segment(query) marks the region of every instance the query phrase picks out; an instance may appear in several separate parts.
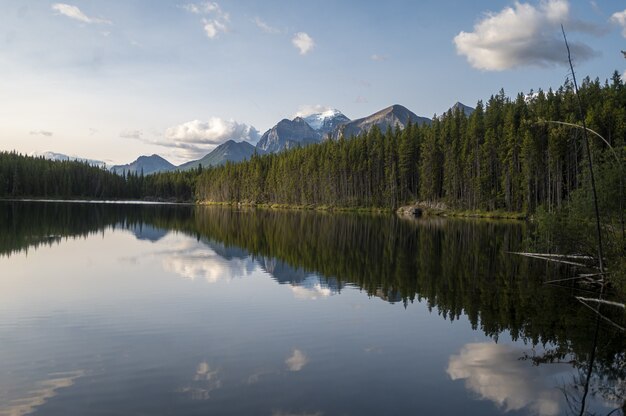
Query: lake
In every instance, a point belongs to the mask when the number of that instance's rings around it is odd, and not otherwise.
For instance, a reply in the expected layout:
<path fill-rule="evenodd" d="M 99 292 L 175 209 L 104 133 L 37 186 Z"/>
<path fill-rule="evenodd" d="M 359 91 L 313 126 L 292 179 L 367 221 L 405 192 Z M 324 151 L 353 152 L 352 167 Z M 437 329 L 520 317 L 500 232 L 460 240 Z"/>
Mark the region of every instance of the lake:
<path fill-rule="evenodd" d="M 470 221 L 439 218 L 408 220 L 393 216 L 184 206 L 45 202 L 0 202 L 0 415 L 107 415 L 111 414 L 228 415 L 499 415 L 543 415 L 578 414 L 583 403 L 587 411 L 604 414 L 624 406 L 626 345 L 624 335 L 573 298 L 581 292 L 570 285 L 544 284 L 571 276 L 571 270 L 509 253 L 522 250 L 533 237 L 529 226 L 522 222 Z"/>

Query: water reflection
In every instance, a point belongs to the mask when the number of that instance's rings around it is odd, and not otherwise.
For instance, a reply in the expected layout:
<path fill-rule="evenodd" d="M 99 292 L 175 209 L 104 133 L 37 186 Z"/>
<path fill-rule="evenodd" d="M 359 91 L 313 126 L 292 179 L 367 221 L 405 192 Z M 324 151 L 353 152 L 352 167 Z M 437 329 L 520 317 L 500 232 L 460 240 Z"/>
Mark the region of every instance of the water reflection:
<path fill-rule="evenodd" d="M 73 372 L 55 373 L 49 374 L 49 378 L 38 382 L 35 387 L 29 390 L 25 396 L 16 398 L 8 397 L 4 405 L 0 403 L 0 415 L 13 416 L 19 416 L 31 414 L 35 412 L 37 408 L 43 405 L 49 400 L 57 395 L 59 390 L 65 388 L 72 386 L 76 380 L 84 375 L 84 370 L 71 371 Z"/>
<path fill-rule="evenodd" d="M 196 369 L 192 384 L 179 389 L 178 392 L 188 395 L 193 400 L 209 400 L 211 397 L 211 392 L 222 387 L 222 382 L 219 376 L 219 370 L 213 370 L 205 360 L 204 362 L 199 363 Z"/>
<path fill-rule="evenodd" d="M 557 415 L 562 413 L 560 406 L 562 394 L 555 383 L 559 376 L 569 375 L 571 369 L 564 366 L 532 367 L 528 362 L 518 359 L 524 355 L 525 350 L 515 346 L 490 343 L 469 343 L 464 346 L 459 353 L 450 357 L 446 373 L 454 380 L 465 380 L 465 387 L 475 393 L 482 399 L 490 400 L 506 411 L 517 410 L 528 407 L 537 414 L 543 416 Z"/>
<path fill-rule="evenodd" d="M 170 322 L 174 340 L 187 322 L 191 326 L 188 344 L 200 336 L 205 343 L 219 338 L 227 352 L 213 346 L 212 354 L 194 356 L 192 363 L 185 363 L 185 374 L 167 391 L 195 402 L 214 402 L 232 386 L 244 386 L 267 406 L 264 414 L 322 414 L 313 406 L 281 406 L 271 400 L 273 384 L 281 379 L 300 379 L 302 391 L 319 384 L 332 383 L 328 378 L 366 381 L 358 369 L 366 368 L 403 381 L 390 382 L 388 390 L 403 391 L 412 380 L 401 371 L 392 372 L 375 366 L 390 360 L 404 368 L 410 367 L 409 353 L 398 354 L 397 334 L 383 332 L 403 316 L 389 313 L 405 308 L 388 306 L 398 302 L 408 310 L 425 312 L 404 324 L 428 338 L 433 327 L 421 328 L 426 315 L 460 325 L 453 327 L 447 323 L 444 331 L 474 331 L 451 351 L 438 344 L 443 362 L 433 364 L 442 378 L 446 376 L 478 397 L 493 402 L 496 412 L 530 411 L 544 416 L 565 413 L 564 392 L 574 397 L 581 382 L 572 380 L 572 374 L 591 368 L 592 407 L 610 409 L 623 405 L 626 340 L 621 332 L 602 326 L 596 348 L 589 335 L 597 321 L 573 299 L 574 287 L 563 289 L 543 286 L 541 276 L 554 278 L 568 271 L 536 261 L 509 255 L 506 251 L 519 251 L 528 235 L 527 225 L 519 223 L 457 221 L 447 220 L 404 222 L 393 216 L 330 215 L 306 212 L 243 211 L 202 207 L 93 205 L 0 203 L 0 258 L 101 234 L 106 237 L 124 235 L 142 249 L 133 257 L 135 270 L 149 266 L 151 271 L 164 270 L 168 281 L 140 280 L 168 288 L 156 309 L 158 326 Z M 179 289 L 173 276 L 209 283 L 232 282 L 242 277 L 269 276 L 284 287 L 287 301 L 263 285 L 254 286 L 267 292 L 233 293 L 222 305 L 204 301 L 218 285 L 184 285 L 187 289 Z M 166 296 L 171 289 L 194 291 L 180 296 L 185 302 L 197 295 L 197 303 L 184 316 L 174 297 Z M 363 307 L 347 307 L 331 317 L 326 308 L 339 308 L 344 297 L 354 304 L 356 295 L 365 302 Z M 478 335 L 497 341 L 506 336 L 510 343 L 468 342 Z M 552 345 L 530 359 L 524 354 L 536 345 Z M 146 291 L 128 286 L 119 295 L 135 296 Z M 317 331 L 307 344 L 300 339 L 308 331 Z M 246 315 L 246 303 L 256 302 L 254 312 Z M 341 352 L 343 360 L 332 361 L 340 369 L 333 368 L 328 362 Z M 623 323 L 624 315 L 614 314 L 611 319 Z M 317 373 L 317 384 L 305 379 Z M 336 402 L 338 413 L 350 414 Z M 165 350 L 159 360 L 172 359 Z M 556 364 L 566 356 L 569 364 Z M 370 357 L 364 362 L 356 361 L 356 357 Z M 310 355 L 315 357 L 315 367 L 310 365 Z M 297 377 L 287 377 L 292 372 L 300 372 Z M 328 347 L 337 339 L 338 348 Z M 211 301 L 220 302 L 217 292 Z M 423 369 L 412 368 L 412 375 Z"/>
<path fill-rule="evenodd" d="M 192 280 L 203 279 L 210 283 L 214 283 L 221 280 L 229 281 L 236 278 L 249 276 L 256 269 L 256 264 L 250 256 L 226 255 L 215 248 L 208 244 L 202 244 L 192 240 L 178 240 L 171 243 L 172 250 L 157 252 L 156 257 L 161 259 L 164 269 L 186 279 Z"/>
<path fill-rule="evenodd" d="M 307 365 L 309 360 L 306 354 L 299 349 L 294 349 L 289 357 L 285 361 L 285 362 L 290 372 L 297 372 L 303 369 Z"/>

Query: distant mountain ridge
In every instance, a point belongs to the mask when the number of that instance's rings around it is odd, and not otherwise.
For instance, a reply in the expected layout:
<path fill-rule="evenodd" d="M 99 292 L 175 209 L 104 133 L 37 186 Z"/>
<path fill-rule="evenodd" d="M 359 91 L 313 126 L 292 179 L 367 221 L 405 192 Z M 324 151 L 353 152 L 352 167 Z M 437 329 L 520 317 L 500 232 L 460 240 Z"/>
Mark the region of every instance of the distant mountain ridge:
<path fill-rule="evenodd" d="M 176 166 L 157 154 L 154 154 L 150 156 L 141 156 L 131 163 L 124 165 L 115 165 L 110 168 L 111 172 L 118 174 L 128 173 L 139 174 L 143 173 L 145 175 L 170 170 Z"/>
<path fill-rule="evenodd" d="M 126 165 L 115 165 L 110 170 L 116 173 L 129 172 L 147 174 L 166 171 L 185 171 L 202 167 L 219 166 L 229 161 L 235 163 L 248 159 L 254 154 L 276 153 L 297 147 L 310 145 L 328 139 L 337 140 L 342 137 L 348 138 L 366 133 L 376 125 L 383 132 L 390 128 L 405 128 L 409 122 L 420 125 L 433 123 L 430 118 L 419 116 L 402 105 L 395 104 L 363 118 L 351 120 L 337 109 L 332 109 L 280 121 L 274 126 L 266 131 L 255 146 L 247 142 L 236 142 L 231 139 L 218 146 L 206 155 L 200 159 L 187 162 L 177 166 L 155 154 L 151 156 L 141 156 L 136 160 Z M 468 117 L 473 112 L 473 108 L 457 102 L 450 109 L 460 108 Z"/>
<path fill-rule="evenodd" d="M 337 140 L 341 137 L 348 138 L 368 132 L 372 127 L 376 126 L 383 132 L 389 127 L 395 130 L 396 126 L 402 129 L 406 127 L 409 122 L 416 124 L 430 124 L 432 120 L 425 117 L 418 116 L 403 106 L 396 104 L 379 111 L 369 116 L 355 120 L 339 126 L 330 134 L 330 138 Z"/>
<path fill-rule="evenodd" d="M 84 158 L 76 156 L 69 156 L 65 154 L 49 151 L 40 153 L 36 152 L 30 155 L 35 156 L 43 157 L 46 159 L 56 161 L 74 161 L 85 162 L 93 166 L 103 167 L 107 164 L 104 161 Z"/>
<path fill-rule="evenodd" d="M 462 103 L 457 101 L 451 108 L 451 110 L 455 111 L 456 109 L 460 109 L 467 117 L 471 116 L 471 114 L 476 110 L 472 107 L 470 107 Z"/>
<path fill-rule="evenodd" d="M 236 142 L 233 140 L 228 140 L 200 159 L 184 163 L 171 169 L 185 171 L 198 168 L 200 166 L 205 167 L 222 165 L 229 161 L 235 163 L 249 159 L 255 152 L 261 154 L 266 153 L 247 142 Z"/>
<path fill-rule="evenodd" d="M 329 109 L 325 111 L 308 115 L 302 118 L 312 128 L 317 131 L 322 135 L 322 139 L 326 135 L 334 130 L 339 126 L 350 122 L 350 119 L 336 109 Z"/>
<path fill-rule="evenodd" d="M 256 147 L 265 152 L 274 153 L 300 146 L 312 144 L 321 141 L 321 134 L 315 130 L 301 117 L 297 117 L 292 120 L 284 119 L 263 134 Z"/>

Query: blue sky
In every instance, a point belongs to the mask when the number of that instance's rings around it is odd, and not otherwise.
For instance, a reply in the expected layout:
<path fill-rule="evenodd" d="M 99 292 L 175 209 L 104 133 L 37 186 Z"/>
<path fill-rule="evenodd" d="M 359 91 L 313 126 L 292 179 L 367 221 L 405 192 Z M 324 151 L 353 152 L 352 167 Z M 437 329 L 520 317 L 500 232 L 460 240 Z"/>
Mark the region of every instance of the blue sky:
<path fill-rule="evenodd" d="M 458 100 L 470 106 L 503 88 L 511 95 L 535 89 L 561 86 L 567 75 L 559 25 L 564 24 L 572 43 L 578 76 L 609 78 L 614 70 L 625 72 L 626 61 L 619 51 L 626 49 L 626 3 L 612 0 L 446 1 L 231 1 L 36 1 L 0 0 L 0 149 L 30 153 L 48 150 L 124 164 L 143 154 L 159 153 L 176 163 L 201 156 L 228 138 L 253 141 L 280 119 L 326 107 L 335 107 L 351 118 L 360 118 L 397 102 L 428 118 L 444 111 Z"/>

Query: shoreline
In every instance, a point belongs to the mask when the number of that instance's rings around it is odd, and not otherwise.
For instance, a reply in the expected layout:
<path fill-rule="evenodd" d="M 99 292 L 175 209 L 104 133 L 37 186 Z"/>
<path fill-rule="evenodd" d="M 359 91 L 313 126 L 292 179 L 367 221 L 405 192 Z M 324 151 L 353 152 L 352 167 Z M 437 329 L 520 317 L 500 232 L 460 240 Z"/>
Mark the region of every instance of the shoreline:
<path fill-rule="evenodd" d="M 513 220 L 524 221 L 531 219 L 526 213 L 520 212 L 469 210 L 458 210 L 450 209 L 439 206 L 431 206 L 420 204 L 403 206 L 396 209 L 376 207 L 347 207 L 327 205 L 315 205 L 275 204 L 263 203 L 259 204 L 251 203 L 203 201 L 170 201 L 154 199 L 140 200 L 112 199 L 105 199 L 29 198 L 0 198 L 0 201 L 9 202 L 35 202 L 68 203 L 111 204 L 146 205 L 183 205 L 206 206 L 222 206 L 234 208 L 254 208 L 276 210 L 331 212 L 372 214 L 390 214 L 394 213 L 400 217 L 407 218 L 436 217 Z M 417 210 L 418 214 L 412 210 Z"/>
<path fill-rule="evenodd" d="M 195 205 L 195 202 L 179 202 L 159 200 L 136 200 L 114 199 L 70 199 L 62 198 L 58 199 L 50 198 L 0 198 L 0 202 L 35 202 L 58 203 L 77 203 L 100 204 L 116 204 L 139 205 Z"/>

